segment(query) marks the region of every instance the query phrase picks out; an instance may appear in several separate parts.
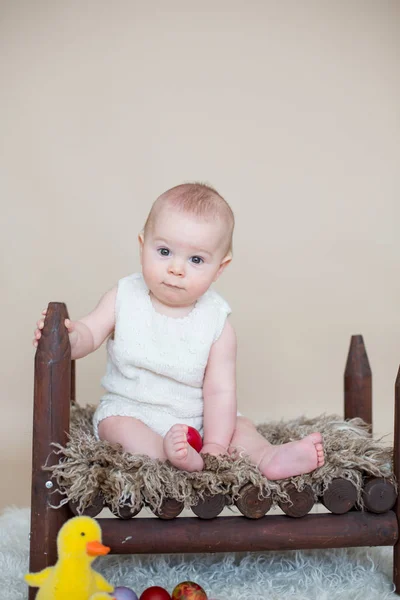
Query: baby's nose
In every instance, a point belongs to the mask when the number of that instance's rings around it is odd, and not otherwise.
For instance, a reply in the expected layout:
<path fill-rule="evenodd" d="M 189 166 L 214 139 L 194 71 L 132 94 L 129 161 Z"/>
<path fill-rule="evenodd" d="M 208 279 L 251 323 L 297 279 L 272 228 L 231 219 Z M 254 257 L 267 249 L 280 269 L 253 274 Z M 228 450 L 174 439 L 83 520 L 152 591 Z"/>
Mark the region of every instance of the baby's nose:
<path fill-rule="evenodd" d="M 183 276 L 184 274 L 184 266 L 183 261 L 179 261 L 175 260 L 169 265 L 168 271 L 172 274 L 178 276 Z"/>

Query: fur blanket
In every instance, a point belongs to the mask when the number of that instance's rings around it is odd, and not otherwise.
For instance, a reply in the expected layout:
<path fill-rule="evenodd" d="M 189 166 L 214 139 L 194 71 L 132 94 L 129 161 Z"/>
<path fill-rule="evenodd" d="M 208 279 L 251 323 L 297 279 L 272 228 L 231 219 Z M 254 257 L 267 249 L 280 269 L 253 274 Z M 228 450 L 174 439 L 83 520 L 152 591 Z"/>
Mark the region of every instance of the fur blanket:
<path fill-rule="evenodd" d="M 184 503 L 185 508 L 195 505 L 206 495 L 225 494 L 228 504 L 234 503 L 242 486 L 249 482 L 258 487 L 260 497 L 272 496 L 274 503 L 289 499 L 284 489 L 289 480 L 268 481 L 258 470 L 238 449 L 235 454 L 218 457 L 205 455 L 205 469 L 201 472 L 190 473 L 178 470 L 171 465 L 142 455 L 132 455 L 122 450 L 121 446 L 97 440 L 93 435 L 92 418 L 95 407 L 90 405 L 84 407 L 74 404 L 71 409 L 70 439 L 65 447 L 54 444 L 54 453 L 58 456 L 56 464 L 51 465 L 55 457 L 44 467 L 57 482 L 59 488 L 54 496 L 53 506 L 58 507 L 70 500 L 78 504 L 78 510 L 82 511 L 93 502 L 94 498 L 100 493 L 108 506 L 115 510 L 123 506 L 129 506 L 136 510 L 145 505 L 156 511 L 167 497 Z M 299 491 L 307 484 L 311 486 L 317 501 L 334 478 L 347 478 L 355 485 L 358 493 L 358 505 L 362 506 L 361 492 L 364 478 L 369 476 L 389 478 L 393 482 L 392 449 L 371 437 L 366 424 L 359 418 L 346 421 L 335 415 L 325 415 L 312 419 L 301 418 L 285 422 L 274 422 L 258 425 L 258 431 L 274 445 L 302 438 L 315 430 L 323 434 L 326 461 L 324 465 L 310 474 L 295 477 L 290 480 Z"/>

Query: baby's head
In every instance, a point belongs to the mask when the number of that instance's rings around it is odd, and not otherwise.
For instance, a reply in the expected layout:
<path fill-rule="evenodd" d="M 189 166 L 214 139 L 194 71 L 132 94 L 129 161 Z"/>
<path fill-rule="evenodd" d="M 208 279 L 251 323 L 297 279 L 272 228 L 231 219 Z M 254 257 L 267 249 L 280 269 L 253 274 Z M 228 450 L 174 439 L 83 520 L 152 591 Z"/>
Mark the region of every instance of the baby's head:
<path fill-rule="evenodd" d="M 148 287 L 158 300 L 170 306 L 190 306 L 217 280 L 232 258 L 232 239 L 234 224 L 233 212 L 225 200 L 211 187 L 197 183 L 179 185 L 162 194 L 154 203 L 139 238 L 143 275 Z"/>

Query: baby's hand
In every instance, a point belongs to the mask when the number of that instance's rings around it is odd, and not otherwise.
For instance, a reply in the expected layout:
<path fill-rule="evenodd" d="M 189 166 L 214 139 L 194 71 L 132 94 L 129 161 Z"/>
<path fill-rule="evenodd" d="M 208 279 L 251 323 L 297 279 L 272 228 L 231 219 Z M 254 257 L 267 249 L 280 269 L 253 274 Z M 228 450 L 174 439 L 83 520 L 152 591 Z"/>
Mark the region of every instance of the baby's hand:
<path fill-rule="evenodd" d="M 73 349 L 78 339 L 78 333 L 76 330 L 76 324 L 77 322 L 72 321 L 69 319 L 65 319 L 65 320 L 64 324 L 68 331 L 70 344 L 71 345 L 71 349 Z"/>
<path fill-rule="evenodd" d="M 38 320 L 37 323 L 37 327 L 35 331 L 34 332 L 34 338 L 32 342 L 34 347 L 38 347 L 38 342 L 40 339 L 42 335 L 41 330 L 43 329 L 44 325 L 44 318 L 47 313 L 47 309 L 43 309 L 41 313 L 44 317 Z"/>
<path fill-rule="evenodd" d="M 216 456 L 227 453 L 227 449 L 221 445 L 214 443 L 208 443 L 203 446 L 200 453 L 203 454 L 207 453 Z"/>
<path fill-rule="evenodd" d="M 41 330 L 43 329 L 44 325 L 45 317 L 47 314 L 47 308 L 42 311 L 43 318 L 39 319 L 37 323 L 37 327 L 34 333 L 33 346 L 37 347 L 42 334 Z M 65 319 L 64 324 L 68 331 L 71 347 L 73 347 L 76 342 L 78 335 L 75 330 L 75 323 L 69 319 Z"/>

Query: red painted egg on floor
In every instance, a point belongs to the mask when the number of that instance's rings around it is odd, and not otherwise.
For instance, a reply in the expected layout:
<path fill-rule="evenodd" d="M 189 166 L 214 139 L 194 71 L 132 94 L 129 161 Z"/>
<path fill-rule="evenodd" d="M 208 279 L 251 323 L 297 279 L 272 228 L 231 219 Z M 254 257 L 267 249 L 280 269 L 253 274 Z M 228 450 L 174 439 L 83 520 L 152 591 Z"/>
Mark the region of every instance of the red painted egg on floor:
<path fill-rule="evenodd" d="M 186 581 L 178 584 L 174 589 L 172 593 L 172 600 L 207 600 L 207 596 L 204 590 L 201 586 L 194 582 L 190 581 Z"/>
<path fill-rule="evenodd" d="M 188 426 L 187 439 L 188 443 L 198 452 L 202 449 L 203 443 L 202 438 L 199 432 L 194 428 L 190 426 Z"/>
<path fill-rule="evenodd" d="M 152 586 L 143 591 L 140 597 L 140 600 L 171 600 L 170 594 L 163 588 L 159 586 Z"/>

